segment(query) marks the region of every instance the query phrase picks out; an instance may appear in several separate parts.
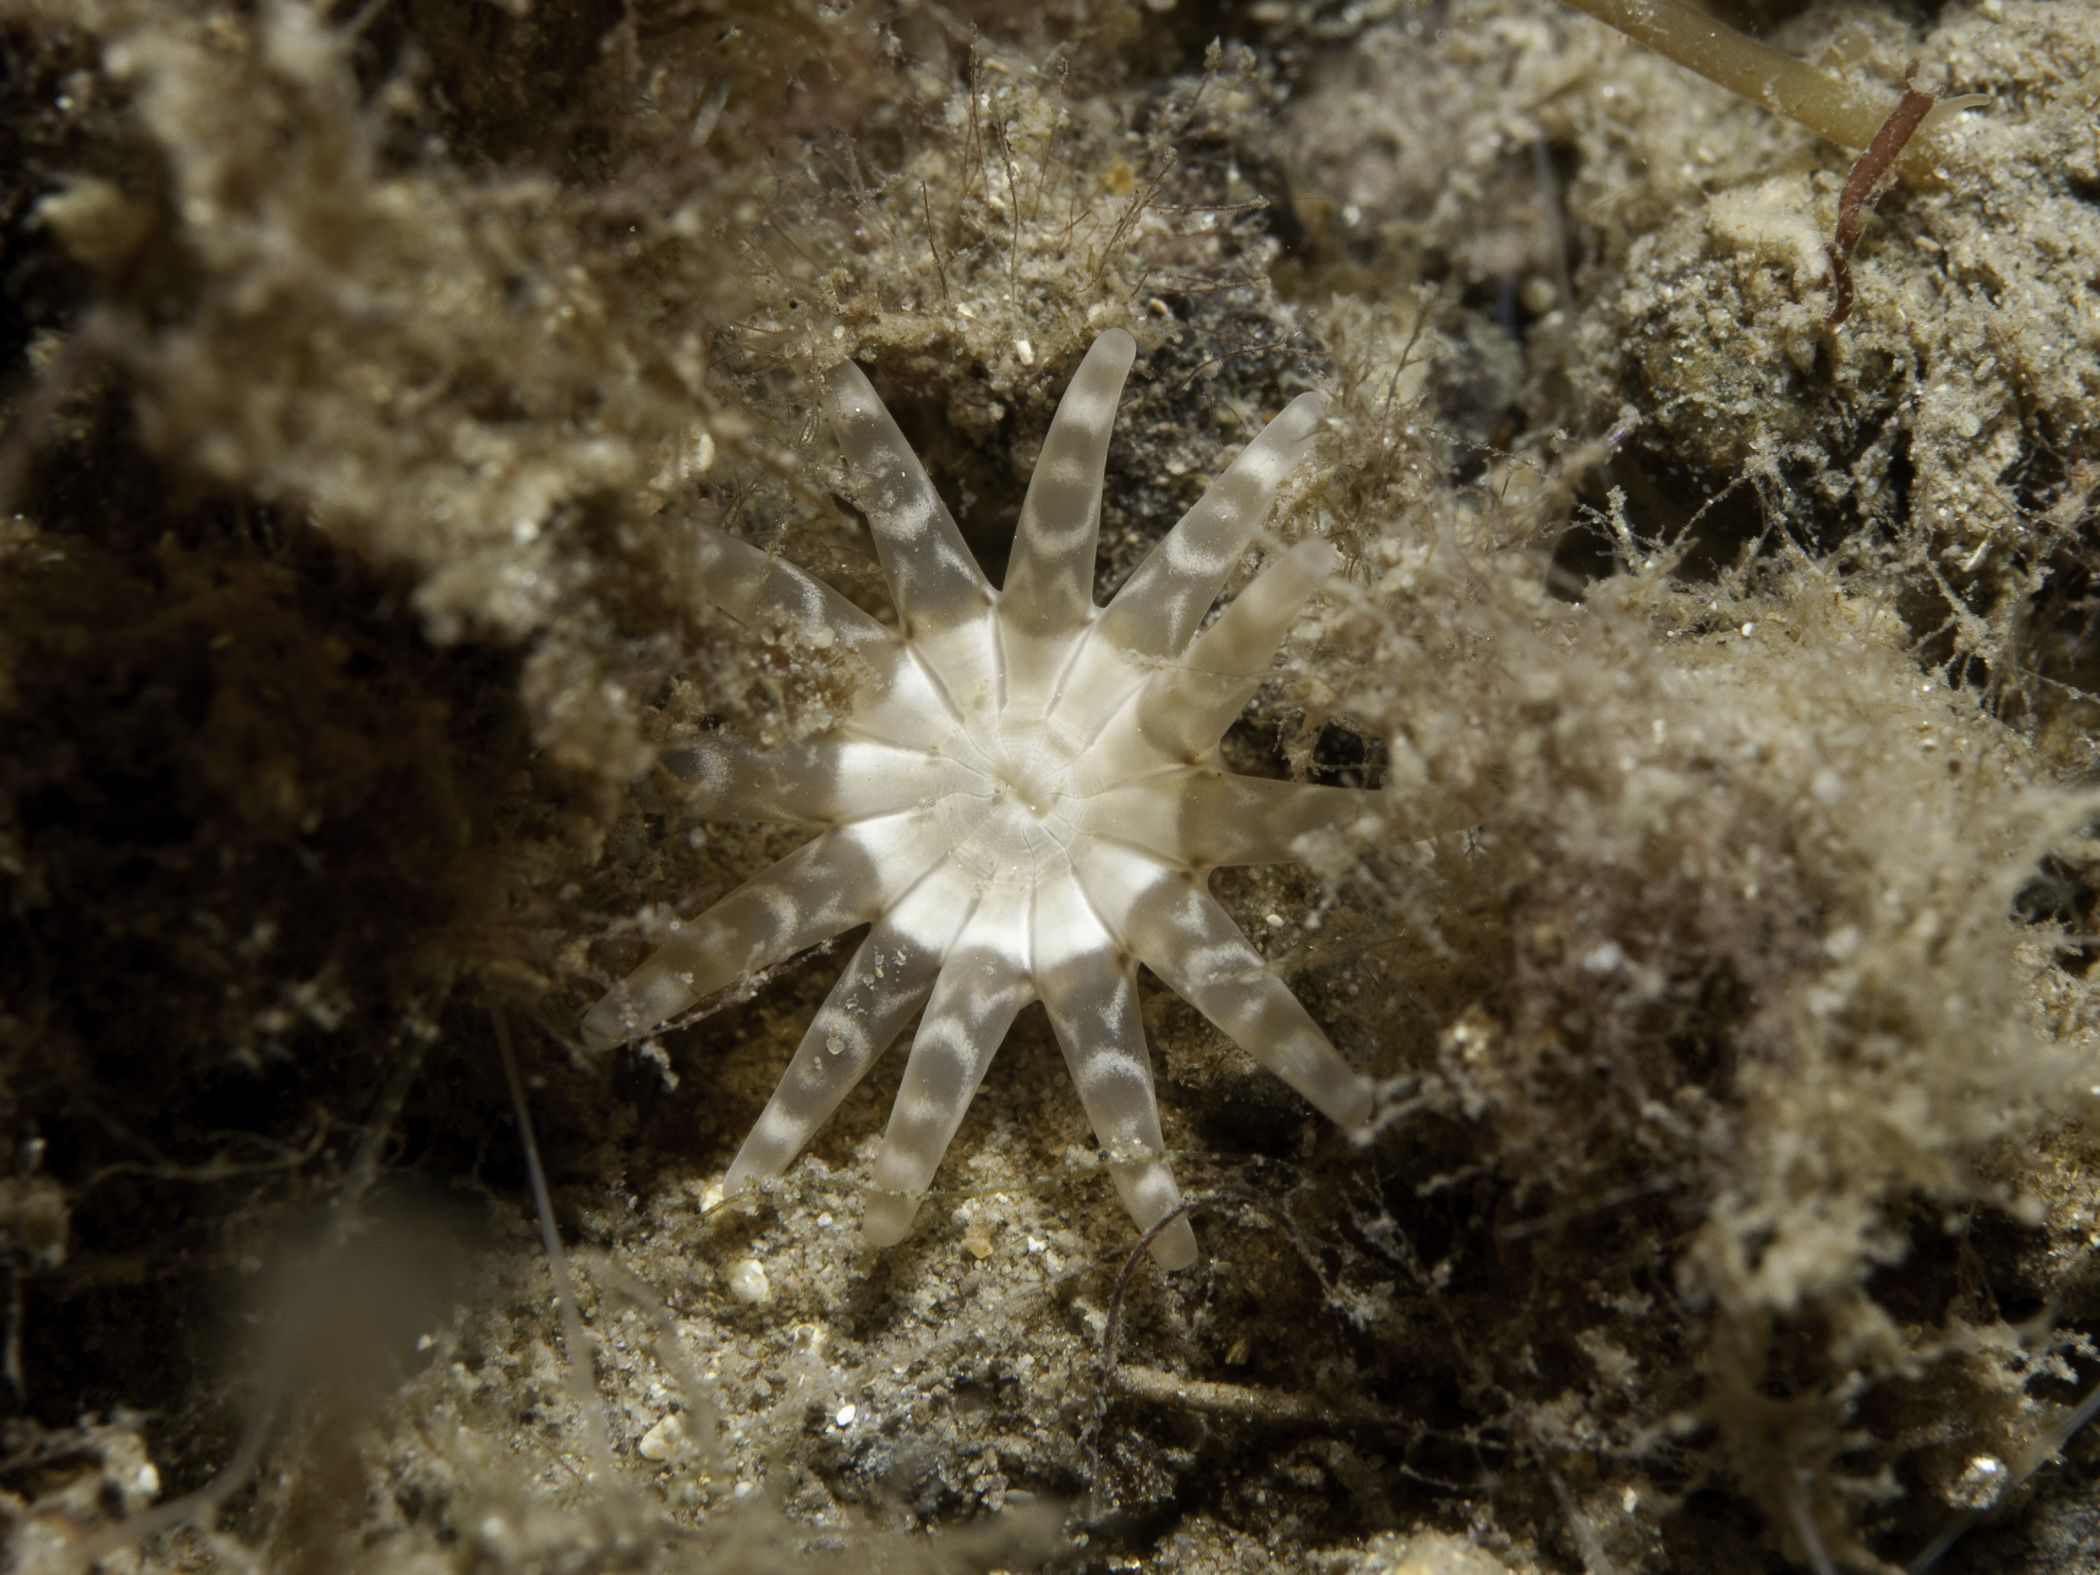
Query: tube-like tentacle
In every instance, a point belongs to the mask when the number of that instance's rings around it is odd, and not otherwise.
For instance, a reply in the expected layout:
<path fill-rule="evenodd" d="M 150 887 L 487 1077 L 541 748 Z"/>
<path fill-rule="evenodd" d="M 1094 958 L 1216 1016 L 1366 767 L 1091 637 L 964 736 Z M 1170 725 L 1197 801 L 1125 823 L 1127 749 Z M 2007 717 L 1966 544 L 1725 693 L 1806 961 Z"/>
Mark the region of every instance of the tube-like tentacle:
<path fill-rule="evenodd" d="M 1107 926 L 1165 983 L 1242 1048 L 1344 1128 L 1359 1129 L 1368 1121 L 1374 1104 L 1370 1084 L 1347 1064 L 1291 993 L 1207 891 L 1204 877 L 1138 856 L 1134 850 L 1091 840 L 1074 849 L 1074 864 L 1090 901 Z"/>
<path fill-rule="evenodd" d="M 650 1031 L 706 995 L 802 949 L 882 915 L 947 851 L 942 814 L 921 810 L 829 831 L 751 879 L 693 920 L 681 924 L 643 964 L 598 1002 L 583 1019 L 584 1040 L 596 1047 L 609 1047 Z"/>
<path fill-rule="evenodd" d="M 1372 1086 L 1343 1059 L 1304 1008 L 1196 877 L 1184 878 L 1179 892 L 1162 886 L 1134 912 L 1130 941 L 1140 957 L 1165 983 L 1243 1049 L 1345 1129 L 1362 1129 L 1373 1111 Z"/>
<path fill-rule="evenodd" d="M 1268 675 L 1270 659 L 1333 561 L 1333 549 L 1325 542 L 1309 540 L 1274 560 L 1178 660 L 1155 671 L 1102 729 L 1073 779 L 1078 791 L 1096 791 L 1156 763 L 1191 764 L 1211 758 L 1220 739 Z"/>
<path fill-rule="evenodd" d="M 896 635 L 834 590 L 798 568 L 712 526 L 703 524 L 695 526 L 695 553 L 702 593 L 741 622 L 751 623 L 769 614 L 795 627 L 808 640 L 821 644 L 824 632 L 863 654 L 898 643 Z"/>
<path fill-rule="evenodd" d="M 846 361 L 827 378 L 824 401 L 839 443 L 853 469 L 905 638 L 923 652 L 954 705 L 974 708 L 997 681 L 997 661 L 989 614 L 997 598 L 948 511 L 895 422 L 859 368 Z"/>
<path fill-rule="evenodd" d="M 1111 329 L 1095 340 L 1062 398 L 1046 434 L 1022 509 L 998 607 L 1008 675 L 1007 708 L 1033 711 L 1044 704 L 1070 640 L 1096 616 L 1092 592 L 1106 460 L 1119 396 L 1136 352 L 1135 340 L 1122 329 Z"/>
<path fill-rule="evenodd" d="M 1383 799 L 1361 790 L 1230 775 L 1205 767 L 1188 767 L 1177 773 L 1165 773 L 1103 792 L 1087 802 L 1080 829 L 1139 847 L 1167 861 L 1197 869 L 1293 861 L 1297 839 L 1311 833 L 1344 831 L 1369 821 L 1389 830 L 1378 811 Z M 1401 840 L 1417 840 L 1437 833 L 1408 826 L 1400 830 Z"/>
<path fill-rule="evenodd" d="M 1035 993 L 1027 971 L 1026 886 L 1018 885 L 992 891 L 971 917 L 939 975 L 911 1047 L 904 1076 L 871 1175 L 871 1190 L 863 1220 L 863 1235 L 875 1246 L 891 1245 L 903 1238 L 916 1214 L 920 1195 L 931 1181 L 1013 1019 Z"/>
<path fill-rule="evenodd" d="M 836 642 L 869 663 L 874 679 L 858 697 L 848 729 L 853 733 L 903 747 L 921 749 L 950 730 L 946 704 L 905 642 L 837 592 L 798 568 L 708 525 L 696 527 L 696 553 L 704 595 L 746 624 L 777 618 L 805 645 L 819 649 Z"/>
<path fill-rule="evenodd" d="M 868 653 L 877 673 L 876 682 L 858 696 L 852 713 L 836 731 L 839 736 L 918 750 L 936 749 L 958 738 L 957 716 L 946 697 L 946 687 L 936 678 L 921 651 L 894 639 L 888 649 Z"/>
<path fill-rule="evenodd" d="M 822 738 L 758 753 L 734 740 L 716 736 L 665 761 L 692 784 L 702 810 L 715 818 L 824 824 L 868 819 L 925 807 L 948 793 L 989 793 L 981 774 L 953 758 L 871 742 Z"/>
<path fill-rule="evenodd" d="M 1159 657 L 1173 657 L 1186 648 L 1239 558 L 1264 521 L 1279 484 L 1308 454 L 1328 402 L 1323 394 L 1301 394 L 1257 436 L 1141 564 L 1110 603 L 1096 629 L 1096 641 Z"/>
<path fill-rule="evenodd" d="M 724 1180 L 724 1193 L 733 1194 L 751 1180 L 779 1176 L 929 997 L 946 951 L 971 909 L 967 882 L 947 870 L 935 870 L 871 930 L 813 1020 L 759 1120 L 742 1145 Z"/>
<path fill-rule="evenodd" d="M 1093 914 L 1075 880 L 1067 878 L 1039 892 L 1035 920 L 1038 987 L 1083 1106 L 1107 1158 L 1120 1198 L 1141 1232 L 1150 1229 L 1179 1206 L 1180 1195 L 1165 1159 L 1150 1058 L 1139 1008 L 1134 965 Z M 1186 1218 L 1169 1226 L 1151 1246 L 1156 1260 L 1167 1270 L 1179 1269 L 1195 1262 L 1199 1248 Z"/>
<path fill-rule="evenodd" d="M 1180 659 L 1154 671 L 1090 742 L 1072 780 L 1076 792 L 1093 793 L 1160 765 L 1191 765 L 1211 758 L 1225 732 L 1269 674 L 1269 661 L 1334 560 L 1334 549 L 1323 541 L 1304 541 L 1262 570 Z"/>
<path fill-rule="evenodd" d="M 1052 705 L 1053 735 L 1069 746 L 1078 745 L 1163 663 L 1177 657 L 1190 642 L 1241 554 L 1263 523 L 1280 482 L 1309 452 L 1327 404 L 1323 394 L 1302 394 L 1259 434 L 1180 522 L 1143 561 L 1086 634 L 1059 682 Z"/>
<path fill-rule="evenodd" d="M 1134 723 L 1149 744 L 1171 758 L 1193 761 L 1207 757 L 1267 677 L 1271 661 L 1307 601 L 1325 577 L 1335 557 L 1330 543 L 1305 541 L 1271 562 L 1175 663 L 1155 674 L 1134 699 Z"/>

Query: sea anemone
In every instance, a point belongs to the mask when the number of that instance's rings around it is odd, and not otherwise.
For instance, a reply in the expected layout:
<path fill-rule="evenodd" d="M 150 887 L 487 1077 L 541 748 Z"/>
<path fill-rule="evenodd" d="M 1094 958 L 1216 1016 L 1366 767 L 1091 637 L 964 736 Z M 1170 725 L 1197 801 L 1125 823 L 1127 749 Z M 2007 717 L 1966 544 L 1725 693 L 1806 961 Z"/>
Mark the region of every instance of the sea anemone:
<path fill-rule="evenodd" d="M 1127 1211 L 1147 1231 L 1176 1211 L 1135 982 L 1139 962 L 1334 1122 L 1361 1134 L 1373 1114 L 1373 1094 L 1207 889 L 1215 867 L 1291 861 L 1302 837 L 1389 815 L 1384 794 L 1225 773 L 1217 748 L 1334 558 L 1318 539 L 1277 553 L 1207 631 L 1197 630 L 1268 513 L 1277 487 L 1311 449 L 1327 401 L 1302 394 L 1239 455 L 1103 609 L 1092 598 L 1107 445 L 1135 340 L 1112 329 L 1092 345 L 1051 421 L 1020 517 L 1004 589 L 991 586 L 887 409 L 850 361 L 828 376 L 824 402 L 868 518 L 898 616 L 892 631 L 798 569 L 715 530 L 702 535 L 700 583 L 732 617 L 786 622 L 805 641 L 850 647 L 877 675 L 844 725 L 794 746 L 759 753 L 719 736 L 684 762 L 708 810 L 725 818 L 805 822 L 822 833 L 690 921 L 672 924 L 659 949 L 585 1015 L 585 1038 L 606 1047 L 651 1031 L 739 978 L 862 923 L 872 927 L 817 1015 L 724 1181 L 726 1193 L 780 1174 L 915 1013 L 923 1012 L 873 1175 L 862 1231 L 877 1246 L 900 1240 L 1012 1021 L 1029 1001 L 1042 1000 Z M 1198 1256 L 1187 1220 L 1175 1219 L 1152 1243 L 1158 1262 L 1176 1269 Z"/>

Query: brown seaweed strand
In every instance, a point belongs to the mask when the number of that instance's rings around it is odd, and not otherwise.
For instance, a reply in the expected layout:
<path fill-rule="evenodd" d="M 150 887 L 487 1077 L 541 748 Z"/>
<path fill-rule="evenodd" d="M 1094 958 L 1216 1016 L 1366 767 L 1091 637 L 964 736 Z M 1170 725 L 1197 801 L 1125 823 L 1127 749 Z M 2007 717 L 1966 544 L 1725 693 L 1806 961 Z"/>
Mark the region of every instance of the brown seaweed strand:
<path fill-rule="evenodd" d="M 922 181 L 922 208 L 926 223 L 928 243 L 936 270 L 942 301 L 948 300 L 948 289 L 944 261 L 941 255 L 935 222 L 930 207 L 930 197 L 926 181 Z"/>
<path fill-rule="evenodd" d="M 1849 262 L 1864 228 L 1864 211 L 1896 159 L 1937 101 L 1933 93 L 1916 88 L 1913 80 L 1921 62 L 1913 58 L 1905 70 L 1906 93 L 1854 165 L 1841 194 L 1835 237 L 1830 247 L 1834 301 L 1826 326 L 1835 327 L 1849 318 L 1856 296 Z"/>

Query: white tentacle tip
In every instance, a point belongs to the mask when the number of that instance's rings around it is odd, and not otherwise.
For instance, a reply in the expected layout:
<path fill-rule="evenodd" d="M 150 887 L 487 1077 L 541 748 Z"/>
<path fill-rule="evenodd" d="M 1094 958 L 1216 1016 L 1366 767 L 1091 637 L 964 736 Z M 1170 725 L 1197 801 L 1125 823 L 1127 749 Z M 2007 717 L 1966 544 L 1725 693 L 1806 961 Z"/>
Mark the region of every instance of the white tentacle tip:
<path fill-rule="evenodd" d="M 1173 1221 L 1151 1244 L 1150 1251 L 1155 1261 L 1163 1271 L 1173 1272 L 1193 1266 L 1202 1255 L 1189 1220 L 1184 1216 Z"/>
<path fill-rule="evenodd" d="M 871 1248 L 885 1248 L 898 1245 L 908 1234 L 919 1207 L 919 1198 L 908 1194 L 872 1191 L 867 1197 L 861 1230 L 863 1238 Z"/>
<path fill-rule="evenodd" d="M 618 1047 L 636 1037 L 642 1030 L 631 1002 L 621 989 L 616 988 L 590 1009 L 580 1023 L 581 1037 L 587 1049 L 597 1053 Z"/>

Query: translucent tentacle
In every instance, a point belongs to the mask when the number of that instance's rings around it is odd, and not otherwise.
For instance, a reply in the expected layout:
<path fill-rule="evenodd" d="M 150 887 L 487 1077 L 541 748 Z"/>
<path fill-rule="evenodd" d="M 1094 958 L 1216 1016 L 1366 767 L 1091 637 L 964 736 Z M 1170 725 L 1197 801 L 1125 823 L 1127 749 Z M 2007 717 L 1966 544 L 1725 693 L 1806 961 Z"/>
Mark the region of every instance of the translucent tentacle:
<path fill-rule="evenodd" d="M 1143 961 L 1172 989 L 1248 1053 L 1345 1129 L 1361 1129 L 1370 1118 L 1374 1101 L 1369 1083 L 1343 1059 L 1301 1004 L 1195 877 L 1188 877 L 1179 892 L 1162 891 L 1134 915 L 1131 940 Z"/>
<path fill-rule="evenodd" d="M 742 622 L 751 623 L 772 617 L 780 620 L 806 644 L 819 648 L 836 641 L 869 663 L 874 681 L 858 696 L 849 727 L 859 735 L 908 748 L 921 748 L 951 730 L 947 704 L 904 640 L 834 590 L 798 568 L 708 525 L 696 527 L 696 552 L 704 595 Z"/>
<path fill-rule="evenodd" d="M 824 631 L 862 653 L 897 644 L 897 636 L 830 587 L 796 567 L 708 524 L 694 526 L 696 560 L 703 594 L 738 620 L 749 623 L 769 614 L 798 627 L 805 637 L 821 638 Z"/>
<path fill-rule="evenodd" d="M 1261 572 L 1183 656 L 1145 678 L 1088 743 L 1071 776 L 1071 793 L 1094 794 L 1164 765 L 1204 762 L 1216 754 L 1219 740 L 1268 674 L 1268 664 L 1333 561 L 1333 549 L 1324 542 L 1301 542 Z"/>
<path fill-rule="evenodd" d="M 1326 576 L 1336 554 L 1329 542 L 1314 540 L 1300 543 L 1274 560 L 1193 643 L 1181 660 L 1153 675 L 1135 699 L 1134 722 L 1149 743 L 1170 757 L 1191 761 L 1207 757 L 1267 677 L 1274 654 L 1286 638 L 1301 609 Z"/>
<path fill-rule="evenodd" d="M 996 679 L 996 651 L 988 616 L 996 596 L 921 464 L 863 373 L 849 361 L 832 372 L 825 386 L 825 404 L 843 453 L 853 468 L 887 582 L 895 601 L 903 635 L 922 651 L 954 704 L 968 711 L 992 698 L 986 690 Z"/>
<path fill-rule="evenodd" d="M 857 698 L 856 708 L 837 731 L 843 736 L 922 751 L 951 742 L 962 736 L 944 688 L 920 653 L 902 641 L 893 641 L 889 649 L 869 653 L 877 669 L 877 683 Z"/>
<path fill-rule="evenodd" d="M 1125 330 L 1111 329 L 1096 339 L 1063 396 L 1045 436 L 1020 516 L 998 609 L 1008 664 L 1008 708 L 1039 709 L 1062 663 L 1061 651 L 1096 616 L 1092 595 L 1106 457 L 1121 389 L 1136 353 L 1136 342 Z"/>
<path fill-rule="evenodd" d="M 1133 857 L 1130 850 L 1096 843 L 1075 849 L 1075 862 L 1090 901 L 1106 922 L 1159 978 L 1248 1053 L 1344 1128 L 1361 1129 L 1372 1114 L 1371 1085 L 1348 1065 L 1280 979 L 1206 890 L 1204 877 Z"/>
<path fill-rule="evenodd" d="M 1144 768 L 1148 762 L 1195 763 L 1211 758 L 1221 737 L 1266 678 L 1272 656 L 1333 562 L 1333 548 L 1323 541 L 1307 541 L 1279 556 L 1253 581 L 1179 659 L 1153 673 L 1093 741 L 1074 779 L 1080 791 L 1095 791 Z"/>
<path fill-rule="evenodd" d="M 1380 812 L 1382 797 L 1362 790 L 1237 776 L 1199 766 L 1182 769 L 1178 784 L 1167 774 L 1102 792 L 1087 803 L 1081 829 L 1126 842 L 1172 862 L 1201 870 L 1215 867 L 1290 862 L 1297 839 L 1312 833 L 1346 831 L 1361 825 L 1376 825 L 1384 834 L 1391 824 Z M 1437 834 L 1401 827 L 1402 841 Z"/>
<path fill-rule="evenodd" d="M 745 883 L 695 919 L 681 924 L 642 965 L 593 1006 L 583 1020 L 584 1039 L 595 1047 L 609 1047 L 654 1029 L 704 996 L 797 951 L 879 917 L 947 851 L 941 814 L 923 810 L 829 831 Z"/>
<path fill-rule="evenodd" d="M 942 968 L 912 1044 L 904 1076 L 871 1175 L 871 1191 L 863 1218 L 863 1235 L 873 1246 L 893 1245 L 907 1234 L 920 1202 L 1017 1012 L 1035 995 L 1028 973 L 1025 886 L 1018 883 L 989 893 L 958 937 L 954 951 Z"/>
<path fill-rule="evenodd" d="M 724 1193 L 733 1194 L 751 1180 L 779 1176 L 929 997 L 946 951 L 970 911 L 967 883 L 947 870 L 936 870 L 917 886 L 892 913 L 876 923 L 812 1021 L 782 1079 L 730 1167 L 724 1183 Z"/>
<path fill-rule="evenodd" d="M 949 793 L 989 793 L 981 774 L 953 758 L 872 742 L 821 738 L 761 752 L 728 738 L 714 737 L 666 762 L 693 783 L 702 811 L 716 818 L 821 824 L 863 820 L 923 807 Z"/>
<path fill-rule="evenodd" d="M 1135 571 L 1103 613 L 1089 627 L 1059 681 L 1051 707 L 1052 735 L 1069 748 L 1084 744 L 1089 732 L 1163 663 L 1184 651 L 1243 551 L 1265 519 L 1278 485 L 1310 450 L 1327 404 L 1323 395 L 1303 394 L 1263 430 Z"/>
<path fill-rule="evenodd" d="M 1142 563 L 1116 595 L 1097 626 L 1095 642 L 1160 657 L 1173 657 L 1186 647 L 1241 555 L 1261 526 L 1281 482 L 1308 455 L 1327 404 L 1324 394 L 1301 394 L 1257 436 Z"/>
<path fill-rule="evenodd" d="M 1100 924 L 1075 881 L 1067 877 L 1041 890 L 1034 924 L 1038 987 L 1085 1111 L 1110 1164 L 1111 1174 L 1125 1207 L 1141 1232 L 1150 1229 L 1179 1206 L 1180 1196 L 1164 1154 L 1152 1070 L 1138 1002 L 1134 963 Z M 1185 1218 L 1168 1227 L 1151 1246 L 1155 1259 L 1168 1270 L 1186 1267 L 1199 1256 L 1194 1234 Z"/>

